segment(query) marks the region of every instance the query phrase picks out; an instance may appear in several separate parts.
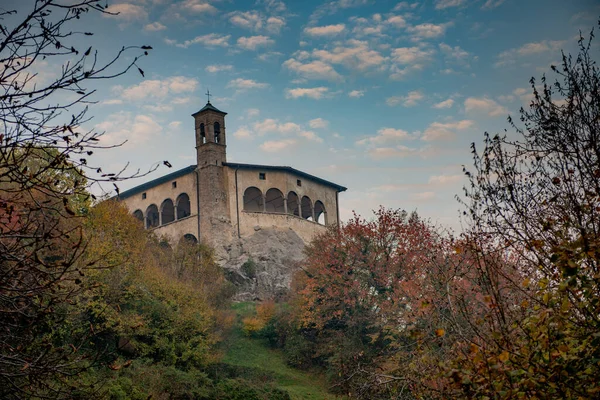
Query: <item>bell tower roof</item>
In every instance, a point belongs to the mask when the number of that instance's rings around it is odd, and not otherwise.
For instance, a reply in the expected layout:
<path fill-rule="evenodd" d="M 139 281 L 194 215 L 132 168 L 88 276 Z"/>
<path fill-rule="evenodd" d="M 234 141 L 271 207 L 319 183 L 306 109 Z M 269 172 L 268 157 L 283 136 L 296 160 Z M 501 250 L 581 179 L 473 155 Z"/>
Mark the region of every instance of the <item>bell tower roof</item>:
<path fill-rule="evenodd" d="M 192 114 L 192 116 L 195 116 L 206 111 L 210 111 L 218 113 L 224 116 L 225 115 L 227 115 L 227 113 L 220 110 L 215 107 L 208 101 L 206 105 L 196 113 Z"/>

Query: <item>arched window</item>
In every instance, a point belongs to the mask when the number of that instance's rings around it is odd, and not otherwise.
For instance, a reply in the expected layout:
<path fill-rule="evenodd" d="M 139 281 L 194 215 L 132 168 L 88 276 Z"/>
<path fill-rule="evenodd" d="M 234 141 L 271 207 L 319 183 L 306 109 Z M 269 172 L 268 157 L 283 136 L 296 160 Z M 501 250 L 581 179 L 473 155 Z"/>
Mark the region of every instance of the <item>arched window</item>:
<path fill-rule="evenodd" d="M 139 210 L 134 211 L 133 216 L 137 219 L 142 222 L 144 222 L 144 216 L 142 211 L 138 209 Z"/>
<path fill-rule="evenodd" d="M 197 237 L 196 239 L 195 235 L 188 233 L 183 236 L 181 240 L 189 244 L 197 244 L 198 242 Z"/>
<path fill-rule="evenodd" d="M 276 213 L 285 213 L 284 200 L 283 195 L 281 191 L 275 188 L 270 188 L 266 193 L 266 211 Z"/>
<path fill-rule="evenodd" d="M 288 194 L 287 199 L 287 204 L 288 214 L 293 215 L 300 216 L 299 209 L 299 201 L 298 197 L 296 193 L 292 191 L 291 190 Z"/>
<path fill-rule="evenodd" d="M 204 144 L 206 143 L 206 138 L 205 127 L 204 123 L 201 123 L 200 125 L 200 129 L 201 143 Z"/>
<path fill-rule="evenodd" d="M 312 203 L 309 197 L 303 195 L 301 203 L 302 217 L 302 218 L 307 219 L 312 221 L 313 220 L 313 216 Z"/>
<path fill-rule="evenodd" d="M 185 193 L 183 193 L 178 196 L 176 201 L 177 207 L 177 220 L 187 217 L 191 215 L 190 201 L 189 196 Z"/>
<path fill-rule="evenodd" d="M 316 201 L 314 207 L 314 214 L 316 222 L 317 222 L 322 225 L 326 225 L 327 223 L 326 210 L 323 203 L 320 201 Z"/>
<path fill-rule="evenodd" d="M 214 125 L 214 142 L 216 143 L 220 143 L 220 132 L 221 134 L 220 126 L 219 122 L 215 122 Z"/>
<path fill-rule="evenodd" d="M 161 223 L 164 224 L 175 221 L 174 207 L 173 203 L 171 199 L 167 199 L 165 200 L 164 200 L 161 206 Z"/>
<path fill-rule="evenodd" d="M 158 227 L 159 225 L 159 216 L 158 207 L 154 204 L 153 204 L 149 206 L 148 207 L 146 211 L 146 226 L 147 228 L 151 228 Z"/>
<path fill-rule="evenodd" d="M 254 187 L 250 187 L 245 190 L 243 198 L 244 208 L 242 208 L 246 211 L 253 212 L 263 212 L 263 197 L 262 193 L 259 188 Z"/>

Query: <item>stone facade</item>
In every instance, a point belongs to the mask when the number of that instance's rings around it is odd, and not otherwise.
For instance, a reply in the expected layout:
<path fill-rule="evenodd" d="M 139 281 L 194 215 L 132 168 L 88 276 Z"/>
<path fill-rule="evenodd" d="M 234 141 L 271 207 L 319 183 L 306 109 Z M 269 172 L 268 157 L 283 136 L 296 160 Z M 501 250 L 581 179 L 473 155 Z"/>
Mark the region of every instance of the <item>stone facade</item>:
<path fill-rule="evenodd" d="M 292 259 L 298 259 L 303 244 L 308 243 L 314 235 L 339 222 L 338 194 L 347 188 L 286 166 L 272 166 L 248 164 L 228 163 L 226 157 L 226 143 L 225 113 L 217 109 L 210 103 L 193 115 L 196 141 L 197 164 L 184 168 L 121 193 L 119 197 L 146 228 L 166 237 L 174 245 L 183 238 L 203 241 L 214 247 L 219 261 L 224 265 L 238 264 L 251 257 L 243 247 L 259 248 L 254 237 L 285 237 L 284 243 L 295 243 Z M 276 286 L 286 285 L 290 281 L 286 275 Z M 286 247 L 273 244 L 273 248 Z"/>

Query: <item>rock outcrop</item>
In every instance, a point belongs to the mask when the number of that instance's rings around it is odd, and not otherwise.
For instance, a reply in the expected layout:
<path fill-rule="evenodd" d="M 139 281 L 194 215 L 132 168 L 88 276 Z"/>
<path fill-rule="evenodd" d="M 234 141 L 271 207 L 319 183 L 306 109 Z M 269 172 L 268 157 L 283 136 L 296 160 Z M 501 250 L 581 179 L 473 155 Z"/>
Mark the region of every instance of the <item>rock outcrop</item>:
<path fill-rule="evenodd" d="M 233 240 L 219 255 L 219 262 L 224 268 L 229 280 L 237 286 L 235 299 L 239 301 L 260 300 L 277 297 L 286 293 L 289 289 L 292 276 L 296 270 L 299 262 L 304 258 L 305 243 L 291 228 L 265 228 L 257 227 L 252 235 Z"/>

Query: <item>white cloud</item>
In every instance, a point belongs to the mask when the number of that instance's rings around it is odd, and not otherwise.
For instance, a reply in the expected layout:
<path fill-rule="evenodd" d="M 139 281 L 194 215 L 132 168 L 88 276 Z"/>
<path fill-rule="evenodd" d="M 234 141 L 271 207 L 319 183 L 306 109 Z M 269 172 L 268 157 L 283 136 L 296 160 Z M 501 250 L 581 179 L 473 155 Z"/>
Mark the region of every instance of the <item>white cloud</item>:
<path fill-rule="evenodd" d="M 309 126 L 314 129 L 321 129 L 326 128 L 329 126 L 329 122 L 328 121 L 323 119 L 324 118 L 317 118 L 309 121 Z"/>
<path fill-rule="evenodd" d="M 232 24 L 242 28 L 254 31 L 261 31 L 263 30 L 273 34 L 278 34 L 285 25 L 286 23 L 285 18 L 278 16 L 271 16 L 267 18 L 265 15 L 257 11 L 249 11 L 245 12 L 237 11 L 229 14 L 229 20 Z"/>
<path fill-rule="evenodd" d="M 109 115 L 105 121 L 100 123 L 95 126 L 96 130 L 102 132 L 106 132 L 100 139 L 102 145 L 115 145 L 127 141 L 124 145 L 124 148 L 135 146 L 155 140 L 163 131 L 163 127 L 150 116 L 141 114 L 134 117 L 130 112 L 120 112 Z"/>
<path fill-rule="evenodd" d="M 394 15 L 387 18 L 386 22 L 387 24 L 397 28 L 404 28 L 408 25 L 404 17 L 398 15 Z"/>
<path fill-rule="evenodd" d="M 322 79 L 336 81 L 341 81 L 342 77 L 331 65 L 319 60 L 315 60 L 307 63 L 303 63 L 293 58 L 284 61 L 283 66 L 290 70 L 307 79 Z"/>
<path fill-rule="evenodd" d="M 169 129 L 174 130 L 174 129 L 178 129 L 182 124 L 182 122 L 180 121 L 173 121 L 168 124 Z"/>
<path fill-rule="evenodd" d="M 334 0 L 326 2 L 318 7 L 317 8 L 310 17 L 310 22 L 315 23 L 321 18 L 326 15 L 334 14 L 341 9 L 345 9 L 359 7 L 368 4 L 372 2 L 372 0 Z"/>
<path fill-rule="evenodd" d="M 368 152 L 369 156 L 375 159 L 397 158 L 401 158 L 413 155 L 418 154 L 419 150 L 414 148 L 410 148 L 405 146 L 398 146 L 394 147 L 379 147 L 371 149 Z"/>
<path fill-rule="evenodd" d="M 243 12 L 237 11 L 229 14 L 229 21 L 233 24 L 239 27 L 251 30 L 258 30 L 262 28 L 263 24 L 264 18 L 261 14 L 256 11 L 251 11 Z"/>
<path fill-rule="evenodd" d="M 470 53 L 458 46 L 453 47 L 444 43 L 439 43 L 439 47 L 442 53 L 449 59 L 460 64 L 467 64 L 468 60 L 470 57 Z"/>
<path fill-rule="evenodd" d="M 428 127 L 423 133 L 421 140 L 426 141 L 449 140 L 455 138 L 455 131 L 460 131 L 465 130 L 471 128 L 474 124 L 474 122 L 470 120 L 462 120 L 460 121 L 443 123 L 437 122 L 431 123 Z"/>
<path fill-rule="evenodd" d="M 204 0 L 184 0 L 179 6 L 185 11 L 190 13 L 197 14 L 206 14 L 204 13 L 212 14 L 216 12 L 217 10 L 215 7 L 208 3 Z"/>
<path fill-rule="evenodd" d="M 278 124 L 277 120 L 269 118 L 259 122 L 254 123 L 254 130 L 260 135 L 262 135 L 267 132 L 274 132 L 278 130 Z"/>
<path fill-rule="evenodd" d="M 238 79 L 231 80 L 227 85 L 226 88 L 233 88 L 239 91 L 247 90 L 252 89 L 262 89 L 266 88 L 270 85 L 266 83 L 261 83 L 251 79 L 236 78 Z"/>
<path fill-rule="evenodd" d="M 392 57 L 393 61 L 399 64 L 404 65 L 421 65 L 430 62 L 435 52 L 431 49 L 427 49 L 419 47 L 403 47 L 401 48 L 397 48 L 392 51 Z"/>
<path fill-rule="evenodd" d="M 313 141 L 318 143 L 322 143 L 323 141 L 323 139 L 311 131 L 304 131 L 300 133 L 300 135 L 308 140 Z"/>
<path fill-rule="evenodd" d="M 231 65 L 210 65 L 206 67 L 205 66 L 205 70 L 210 73 L 215 73 L 223 71 L 229 71 L 233 70 L 233 66 Z"/>
<path fill-rule="evenodd" d="M 123 104 L 123 100 L 121 99 L 111 99 L 100 102 L 103 105 L 118 105 Z"/>
<path fill-rule="evenodd" d="M 486 97 L 480 98 L 470 97 L 465 100 L 464 104 L 466 112 L 481 112 L 485 113 L 490 116 L 499 116 L 508 114 L 508 110 L 503 106 L 499 104 L 494 100 Z"/>
<path fill-rule="evenodd" d="M 258 116 L 260 114 L 260 110 L 255 108 L 249 108 L 251 109 L 247 109 L 246 112 L 247 116 L 251 118 L 254 117 Z"/>
<path fill-rule="evenodd" d="M 449 24 L 442 24 L 424 23 L 419 25 L 411 26 L 407 27 L 407 32 L 411 33 L 413 40 L 418 41 L 428 39 L 434 39 L 443 36 Z"/>
<path fill-rule="evenodd" d="M 427 192 L 412 193 L 410 196 L 412 200 L 417 201 L 428 201 L 432 200 L 436 197 L 435 192 L 429 191 L 425 191 Z"/>
<path fill-rule="evenodd" d="M 247 50 L 257 50 L 257 48 L 262 47 L 268 46 L 274 43 L 274 40 L 273 40 L 267 36 L 259 35 L 258 36 L 242 37 L 238 38 L 237 43 L 238 47 Z"/>
<path fill-rule="evenodd" d="M 148 18 L 148 14 L 146 10 L 142 7 L 137 5 L 126 3 L 121 3 L 119 4 L 113 4 L 109 6 L 106 10 L 110 14 L 104 13 L 103 16 L 110 17 L 129 22 L 132 21 L 146 20 Z"/>
<path fill-rule="evenodd" d="M 154 23 L 150 23 L 144 26 L 144 30 L 151 32 L 157 31 L 161 31 L 167 29 L 167 27 L 161 23 L 159 22 L 152 22 Z"/>
<path fill-rule="evenodd" d="M 482 9 L 492 9 L 497 7 L 504 3 L 505 0 L 487 0 L 483 6 L 482 5 Z"/>
<path fill-rule="evenodd" d="M 278 17 L 272 16 L 267 19 L 266 25 L 266 29 L 269 33 L 278 34 L 285 25 L 286 23 L 285 19 L 282 17 Z"/>
<path fill-rule="evenodd" d="M 444 109 L 451 108 L 454 104 L 454 100 L 452 99 L 447 99 L 432 106 L 433 108 L 440 109 Z"/>
<path fill-rule="evenodd" d="M 148 105 L 144 105 L 144 110 L 145 109 L 153 113 L 155 113 L 172 112 L 173 108 L 171 105 L 165 104 L 146 104 Z"/>
<path fill-rule="evenodd" d="M 292 139 L 283 139 L 285 140 L 271 141 L 267 141 L 264 143 L 260 145 L 260 147 L 263 151 L 268 152 L 277 152 L 285 149 L 296 144 L 296 140 Z"/>
<path fill-rule="evenodd" d="M 418 2 L 410 3 L 409 3 L 405 1 L 401 1 L 403 2 L 399 2 L 393 9 L 393 11 L 411 10 L 416 8 L 419 4 Z"/>
<path fill-rule="evenodd" d="M 233 136 L 239 139 L 248 139 L 252 138 L 252 131 L 250 131 L 246 126 L 242 126 L 239 128 L 233 134 Z"/>
<path fill-rule="evenodd" d="M 274 51 L 271 51 L 264 53 L 257 56 L 257 60 L 258 59 L 264 62 L 268 62 L 276 60 L 278 58 L 283 55 L 283 53 Z"/>
<path fill-rule="evenodd" d="M 313 88 L 302 88 L 286 89 L 286 98 L 294 98 L 294 99 L 302 97 L 306 97 L 318 100 L 329 96 L 330 94 L 328 87 L 317 87 Z"/>
<path fill-rule="evenodd" d="M 383 69 L 387 58 L 383 56 L 377 51 L 372 49 L 367 41 L 352 40 L 347 40 L 346 45 L 336 45 L 331 51 L 322 49 L 313 51 L 312 56 L 326 62 L 333 64 L 341 64 L 347 68 L 363 72 L 369 70 L 379 70 Z"/>
<path fill-rule="evenodd" d="M 420 100 L 424 99 L 424 95 L 419 91 L 410 91 L 407 96 L 393 96 L 386 99 L 386 103 L 390 106 L 394 106 L 400 104 L 401 104 L 405 107 L 409 107 L 416 106 Z"/>
<path fill-rule="evenodd" d="M 380 145 L 386 143 L 409 139 L 414 137 L 406 131 L 401 129 L 397 129 L 385 127 L 378 130 L 376 136 L 366 138 L 356 141 L 356 144 L 361 145 L 365 145 L 369 144 L 376 145 Z"/>
<path fill-rule="evenodd" d="M 465 177 L 462 175 L 434 175 L 429 177 L 428 183 L 434 185 L 441 185 L 452 184 L 460 182 Z"/>
<path fill-rule="evenodd" d="M 354 98 L 359 98 L 364 96 L 365 91 L 361 90 L 353 90 L 348 93 L 348 95 L 349 97 Z"/>
<path fill-rule="evenodd" d="M 545 41 L 528 43 L 515 50 L 518 54 L 523 56 L 532 55 L 548 52 L 559 51 L 561 47 L 565 44 L 565 41 L 551 41 L 543 40 Z"/>
<path fill-rule="evenodd" d="M 438 9 L 444 9 L 452 7 L 457 7 L 463 5 L 465 2 L 465 0 L 437 0 L 435 8 Z"/>
<path fill-rule="evenodd" d="M 170 45 L 174 45 L 181 48 L 186 48 L 194 44 L 201 44 L 205 46 L 210 48 L 217 47 L 228 47 L 229 43 L 230 35 L 225 35 L 212 33 L 207 35 L 198 36 L 193 39 L 184 41 L 183 43 L 178 43 L 177 41 L 169 39 L 165 39 L 165 42 Z"/>
<path fill-rule="evenodd" d="M 300 133 L 302 130 L 301 126 L 293 122 L 279 123 L 279 121 L 271 118 L 264 119 L 266 120 L 255 122 L 253 128 L 257 135 L 262 136 L 268 133 L 278 133 L 284 135 L 288 135 L 293 134 Z"/>
<path fill-rule="evenodd" d="M 497 57 L 497 61 L 494 65 L 497 67 L 501 67 L 515 64 L 519 57 L 538 56 L 547 53 L 558 53 L 565 44 L 565 41 L 553 41 L 543 40 L 545 41 L 527 43 L 517 48 L 510 49 L 501 53 Z"/>
<path fill-rule="evenodd" d="M 161 80 L 146 80 L 137 85 L 133 85 L 127 88 L 116 88 L 115 90 L 120 93 L 121 98 L 128 101 L 136 101 L 159 98 L 165 98 L 170 94 L 179 94 L 187 92 L 194 92 L 199 84 L 199 82 L 195 79 L 182 76 L 174 76 Z"/>
<path fill-rule="evenodd" d="M 278 125 L 278 131 L 281 133 L 285 134 L 289 134 L 297 132 L 301 130 L 301 127 L 297 124 L 292 122 L 289 122 Z"/>
<path fill-rule="evenodd" d="M 345 31 L 345 24 L 334 24 L 336 25 L 331 25 L 315 27 L 308 27 L 304 29 L 304 33 L 310 36 L 317 37 L 330 36 L 334 36 L 340 34 Z"/>

